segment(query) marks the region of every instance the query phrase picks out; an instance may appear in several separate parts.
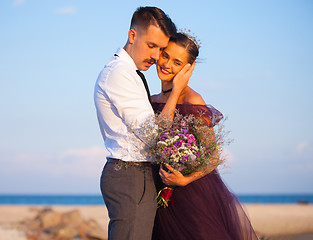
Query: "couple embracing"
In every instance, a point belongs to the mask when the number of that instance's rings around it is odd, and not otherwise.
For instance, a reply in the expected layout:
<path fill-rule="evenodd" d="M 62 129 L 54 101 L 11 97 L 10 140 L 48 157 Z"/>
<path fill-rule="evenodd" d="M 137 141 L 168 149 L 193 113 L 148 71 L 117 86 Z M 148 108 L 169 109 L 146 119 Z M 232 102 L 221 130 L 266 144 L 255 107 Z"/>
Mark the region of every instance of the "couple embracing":
<path fill-rule="evenodd" d="M 106 148 L 110 154 L 101 176 L 101 192 L 109 214 L 110 219 L 108 233 L 109 240 L 205 240 L 246 240 L 257 239 L 253 229 L 238 200 L 226 187 L 216 169 L 209 169 L 192 173 L 186 176 L 169 166 L 167 172 L 161 168 L 155 174 L 155 168 L 148 158 L 134 147 L 134 142 L 130 142 L 128 127 L 136 123 L 143 123 L 157 112 L 164 114 L 168 119 L 173 119 L 176 108 L 182 115 L 195 114 L 201 110 L 201 116 L 208 125 L 213 128 L 211 119 L 222 116 L 220 112 L 210 106 L 208 107 L 200 95 L 187 85 L 192 74 L 199 51 L 199 46 L 196 40 L 187 33 L 177 32 L 175 24 L 161 9 L 154 7 L 139 7 L 133 14 L 126 44 L 115 53 L 100 73 L 95 86 L 94 99 L 100 128 Z M 157 208 L 156 195 L 156 188 L 157 182 L 176 187 L 173 193 L 175 203 L 165 208 Z M 162 92 L 151 97 L 146 80 L 142 72 L 147 70 L 156 63 L 157 74 L 161 81 Z"/>

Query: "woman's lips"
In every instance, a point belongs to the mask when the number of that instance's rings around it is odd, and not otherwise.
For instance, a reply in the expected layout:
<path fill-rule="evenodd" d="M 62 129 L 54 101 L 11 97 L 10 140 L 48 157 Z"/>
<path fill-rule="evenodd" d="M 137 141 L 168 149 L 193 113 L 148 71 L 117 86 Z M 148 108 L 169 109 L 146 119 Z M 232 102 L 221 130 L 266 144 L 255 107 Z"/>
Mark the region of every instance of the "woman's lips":
<path fill-rule="evenodd" d="M 167 75 L 172 74 L 170 72 L 161 67 L 160 66 L 160 70 L 163 74 Z"/>

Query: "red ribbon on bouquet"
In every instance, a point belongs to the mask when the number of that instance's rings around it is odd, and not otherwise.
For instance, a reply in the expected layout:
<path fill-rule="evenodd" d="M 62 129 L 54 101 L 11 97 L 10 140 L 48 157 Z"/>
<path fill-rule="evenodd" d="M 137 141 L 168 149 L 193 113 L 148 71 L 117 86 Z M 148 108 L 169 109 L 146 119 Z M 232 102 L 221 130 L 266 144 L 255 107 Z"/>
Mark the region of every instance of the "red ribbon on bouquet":
<path fill-rule="evenodd" d="M 173 206 L 174 200 L 172 196 L 172 192 L 173 194 L 174 189 L 169 187 L 165 187 L 160 191 L 159 192 L 157 196 L 157 201 L 158 207 L 168 207 L 168 202 L 170 202 L 170 200 Z"/>

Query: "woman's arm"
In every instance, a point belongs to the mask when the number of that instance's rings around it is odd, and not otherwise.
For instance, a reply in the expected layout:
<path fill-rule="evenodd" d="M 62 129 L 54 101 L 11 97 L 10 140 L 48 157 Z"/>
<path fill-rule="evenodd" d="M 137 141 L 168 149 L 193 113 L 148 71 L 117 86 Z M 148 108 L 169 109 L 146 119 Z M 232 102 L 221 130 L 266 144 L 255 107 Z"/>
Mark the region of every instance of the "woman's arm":
<path fill-rule="evenodd" d="M 164 184 L 171 186 L 185 186 L 192 182 L 197 180 L 201 178 L 207 174 L 213 171 L 219 164 L 219 157 L 217 149 L 214 154 L 210 160 L 212 164 L 202 171 L 198 171 L 185 176 L 180 172 L 176 170 L 167 164 L 165 166 L 171 171 L 169 172 L 165 171 L 161 166 L 159 174 Z M 206 104 L 200 94 L 191 89 L 184 99 L 184 102 L 191 104 L 200 105 L 206 105 Z M 208 144 L 212 144 L 216 143 L 214 131 L 212 127 L 203 129 L 210 132 L 204 134 L 207 136 L 212 136 L 211 138 L 207 138 Z M 202 118 L 210 127 L 211 123 L 211 119 L 202 115 Z"/>
<path fill-rule="evenodd" d="M 170 173 L 166 171 L 161 167 L 159 171 L 160 176 L 164 184 L 168 185 L 169 186 L 185 186 L 194 181 L 206 175 L 207 173 L 203 171 L 195 172 L 186 176 L 183 176 L 183 174 L 177 170 L 176 170 L 170 166 L 171 165 L 166 164 L 167 169 L 171 171 Z"/>
<path fill-rule="evenodd" d="M 194 172 L 188 175 L 184 176 L 180 171 L 176 170 L 169 165 L 167 164 L 165 165 L 168 170 L 170 170 L 170 172 L 165 171 L 162 167 L 160 167 L 159 174 L 164 184 L 168 185 L 169 186 L 185 186 L 192 182 L 197 180 L 201 178 L 207 174 L 211 172 L 218 167 L 220 161 L 218 151 L 216 150 L 210 160 L 211 164 L 204 169 L 200 171 Z M 213 132 L 207 134 L 213 136 L 213 138 L 212 139 L 208 139 L 208 141 L 214 141 L 215 143 L 214 131 L 211 127 L 209 131 L 213 131 Z"/>
<path fill-rule="evenodd" d="M 177 103 L 178 100 L 183 89 L 187 86 L 195 66 L 195 61 L 192 65 L 188 64 L 186 64 L 180 72 L 174 77 L 173 82 L 173 89 L 161 113 L 162 114 L 167 117 L 171 119 L 173 119 Z"/>

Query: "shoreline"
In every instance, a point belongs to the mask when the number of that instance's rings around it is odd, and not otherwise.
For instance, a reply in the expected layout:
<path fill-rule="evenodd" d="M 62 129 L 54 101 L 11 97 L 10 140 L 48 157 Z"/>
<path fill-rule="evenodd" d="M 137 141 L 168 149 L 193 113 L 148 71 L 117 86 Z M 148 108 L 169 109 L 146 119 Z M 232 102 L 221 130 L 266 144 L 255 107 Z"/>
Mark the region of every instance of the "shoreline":
<path fill-rule="evenodd" d="M 302 240 L 306 240 L 313 239 L 313 204 L 242 204 L 242 205 L 248 216 L 256 232 L 261 236 L 265 236 L 265 239 L 277 239 L 291 240 L 295 239 Z M 31 219 L 35 217 L 37 212 L 36 209 L 51 208 L 55 211 L 64 213 L 73 210 L 79 210 L 83 218 L 90 221 L 92 219 L 98 222 L 98 223 L 106 233 L 109 219 L 105 205 L 48 205 L 0 205 L 0 227 L 6 229 L 10 228 L 13 229 L 20 222 L 27 219 Z"/>

